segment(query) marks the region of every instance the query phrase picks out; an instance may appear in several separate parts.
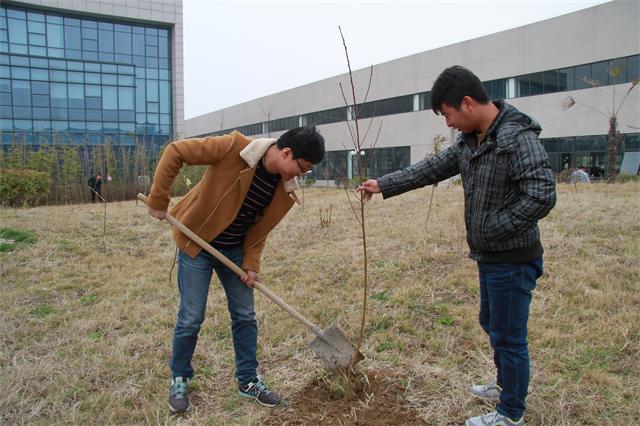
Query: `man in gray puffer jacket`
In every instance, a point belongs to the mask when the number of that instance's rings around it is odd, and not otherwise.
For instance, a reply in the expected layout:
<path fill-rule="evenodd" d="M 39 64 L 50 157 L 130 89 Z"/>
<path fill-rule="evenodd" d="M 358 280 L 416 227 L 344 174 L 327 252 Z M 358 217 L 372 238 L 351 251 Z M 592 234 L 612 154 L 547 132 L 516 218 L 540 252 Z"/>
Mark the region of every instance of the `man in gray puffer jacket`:
<path fill-rule="evenodd" d="M 530 366 L 527 341 L 527 324 L 532 291 L 543 270 L 543 251 L 537 222 L 548 214 L 555 204 L 555 180 L 547 155 L 538 138 L 541 128 L 535 120 L 503 101 L 490 102 L 481 82 L 471 71 L 458 65 L 444 70 L 435 81 L 431 93 L 433 112 L 444 116 L 448 126 L 459 130 L 460 134 L 455 144 L 434 157 L 376 179 L 366 181 L 358 188 L 368 200 L 375 193 L 382 193 L 384 199 L 461 174 L 464 190 L 467 241 L 470 249 L 469 257 L 478 262 L 480 286 L 480 324 L 490 338 L 497 370 L 496 380 L 486 385 L 472 386 L 470 390 L 475 396 L 500 401 L 495 412 L 466 420 L 468 425 L 523 425 Z"/>

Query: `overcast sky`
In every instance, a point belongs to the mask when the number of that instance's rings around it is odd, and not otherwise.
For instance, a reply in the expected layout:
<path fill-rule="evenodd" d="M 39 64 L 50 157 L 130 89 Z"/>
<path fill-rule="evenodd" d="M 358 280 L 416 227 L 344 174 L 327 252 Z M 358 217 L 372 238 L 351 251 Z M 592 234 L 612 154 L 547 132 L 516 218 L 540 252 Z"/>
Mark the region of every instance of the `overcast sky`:
<path fill-rule="evenodd" d="M 606 2 L 594 0 L 437 1 L 433 0 L 411 1 L 300 1 L 184 0 L 184 52 L 185 118 L 189 118 L 347 72 L 346 63 L 338 29 L 340 24 L 348 46 L 352 69 L 358 69 L 428 50 L 550 18 Z"/>

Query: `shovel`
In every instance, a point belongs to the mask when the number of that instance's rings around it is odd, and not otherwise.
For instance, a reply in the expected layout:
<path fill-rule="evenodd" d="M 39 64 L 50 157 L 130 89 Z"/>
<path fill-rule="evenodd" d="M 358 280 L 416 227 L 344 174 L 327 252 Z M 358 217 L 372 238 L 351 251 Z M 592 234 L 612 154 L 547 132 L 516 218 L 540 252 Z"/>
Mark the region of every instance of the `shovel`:
<path fill-rule="evenodd" d="M 364 359 L 363 355 L 355 348 L 340 329 L 333 325 L 324 330 L 307 319 L 260 283 L 255 282 L 254 287 L 313 332 L 317 336 L 308 345 L 328 369 L 345 369 L 353 366 Z M 193 241 L 241 277 L 246 277 L 245 271 L 232 262 L 221 253 L 205 241 L 168 213 L 166 213 L 165 219 Z M 148 198 L 143 194 L 138 194 L 137 198 L 148 205 Z"/>

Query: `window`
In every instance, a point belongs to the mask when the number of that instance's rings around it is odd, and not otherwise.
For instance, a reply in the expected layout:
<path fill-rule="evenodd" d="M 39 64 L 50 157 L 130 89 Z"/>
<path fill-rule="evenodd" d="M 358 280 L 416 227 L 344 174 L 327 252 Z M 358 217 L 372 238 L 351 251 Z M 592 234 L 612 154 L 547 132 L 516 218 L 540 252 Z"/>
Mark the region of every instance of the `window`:
<path fill-rule="evenodd" d="M 557 70 L 545 71 L 543 76 L 544 82 L 544 93 L 553 93 L 558 92 L 559 84 L 559 73 Z"/>
<path fill-rule="evenodd" d="M 29 20 L 27 24 L 28 24 L 28 32 L 30 33 L 45 34 L 45 26 L 44 21 L 39 22 L 37 21 Z"/>
<path fill-rule="evenodd" d="M 69 112 L 69 118 L 70 120 L 83 121 L 85 120 L 85 110 L 83 109 L 71 109 L 70 107 Z"/>
<path fill-rule="evenodd" d="M 11 67 L 11 76 L 15 79 L 29 79 L 30 77 L 29 68 L 19 67 Z"/>
<path fill-rule="evenodd" d="M 542 94 L 543 92 L 543 73 L 536 73 L 530 75 L 530 95 L 535 95 Z"/>
<path fill-rule="evenodd" d="M 120 54 L 124 55 L 128 55 L 132 53 L 131 40 L 131 33 L 126 33 L 115 31 L 115 43 L 116 51 Z"/>
<path fill-rule="evenodd" d="M 118 100 L 121 110 L 134 110 L 134 95 L 133 88 L 129 87 L 118 87 Z"/>
<path fill-rule="evenodd" d="M 103 98 L 102 108 L 106 110 L 118 110 L 117 88 L 110 86 L 103 86 Z"/>
<path fill-rule="evenodd" d="M 269 131 L 274 132 L 276 131 L 287 130 L 294 127 L 297 127 L 297 117 L 289 117 L 273 120 L 268 123 L 269 127 Z M 165 107 L 162 104 L 161 102 L 161 107 Z M 168 112 L 167 110 L 162 112 Z M 168 97 L 168 92 L 167 95 Z"/>
<path fill-rule="evenodd" d="M 600 61 L 602 62 L 593 63 L 591 66 L 591 78 L 595 85 L 599 86 L 608 85 L 609 74 L 608 65 L 608 61 Z"/>
<path fill-rule="evenodd" d="M 47 46 L 50 48 L 64 48 L 64 38 L 62 29 L 61 25 L 52 24 L 48 23 L 47 26 Z"/>
<path fill-rule="evenodd" d="M 98 40 L 99 52 L 113 53 L 114 49 L 114 36 L 113 31 L 111 31 L 100 29 L 98 33 Z"/>
<path fill-rule="evenodd" d="M 591 66 L 587 64 L 588 65 L 581 65 L 574 68 L 575 71 L 574 76 L 575 77 L 574 84 L 575 89 L 582 89 L 592 87 L 586 82 L 591 80 Z"/>
<path fill-rule="evenodd" d="M 146 95 L 147 101 L 152 102 L 158 102 L 159 95 L 158 92 L 158 81 L 156 80 L 147 80 L 147 91 Z"/>
<path fill-rule="evenodd" d="M 14 105 L 19 106 L 31 106 L 31 100 L 30 81 L 13 80 L 12 85 L 12 94 Z"/>
<path fill-rule="evenodd" d="M 522 76 L 516 77 L 516 93 L 518 97 L 528 96 L 531 94 L 530 87 L 530 80 L 529 75 L 526 75 Z"/>
<path fill-rule="evenodd" d="M 70 108 L 84 108 L 84 86 L 80 84 L 68 84 L 68 102 Z"/>
<path fill-rule="evenodd" d="M 32 82 L 32 92 L 33 94 L 44 95 L 49 95 L 49 83 L 47 82 Z"/>
<path fill-rule="evenodd" d="M 170 82 L 166 81 L 159 81 L 160 89 L 160 112 L 167 113 L 171 113 L 171 101 L 170 86 Z M 294 125 L 287 128 L 293 127 L 297 127 Z M 272 131 L 276 131 L 273 128 Z M 296 120 L 297 122 L 297 117 Z"/>
<path fill-rule="evenodd" d="M 74 27 L 66 26 L 64 32 L 65 36 L 65 40 L 64 44 L 66 48 L 80 50 L 81 48 L 81 31 L 79 27 Z"/>
<path fill-rule="evenodd" d="M 31 45 L 42 46 L 46 46 L 46 39 L 45 35 L 41 34 L 37 34 L 31 33 L 29 35 L 29 42 Z"/>
<path fill-rule="evenodd" d="M 100 84 L 101 82 L 101 75 L 98 73 L 85 73 L 84 75 L 86 84 L 87 83 L 96 84 Z"/>
<path fill-rule="evenodd" d="M 159 38 L 159 42 L 158 51 L 159 57 L 164 58 L 168 58 L 169 56 L 169 51 L 168 38 L 164 37 L 160 37 L 162 38 Z"/>
<path fill-rule="evenodd" d="M 133 55 L 139 55 L 144 56 L 145 54 L 145 40 L 143 35 L 135 34 L 132 35 L 132 39 L 133 45 L 132 43 L 133 50 L 132 48 Z"/>
<path fill-rule="evenodd" d="M 12 43 L 27 44 L 27 26 L 24 20 L 8 18 L 8 22 L 9 36 L 9 41 Z"/>
<path fill-rule="evenodd" d="M 51 107 L 56 108 L 67 108 L 67 85 L 64 83 L 51 83 Z"/>
<path fill-rule="evenodd" d="M 34 94 L 33 96 L 32 94 L 32 105 L 35 107 L 49 107 L 49 96 L 47 95 L 38 95 Z"/>
<path fill-rule="evenodd" d="M 506 97 L 506 80 L 504 79 L 499 79 L 491 82 L 491 98 L 494 99 L 505 99 Z"/>
<path fill-rule="evenodd" d="M 627 82 L 631 82 L 636 79 L 640 78 L 640 55 L 635 55 L 627 58 Z"/>
<path fill-rule="evenodd" d="M 566 68 L 558 71 L 558 75 L 559 79 L 558 84 L 558 91 L 574 90 L 574 68 Z"/>
<path fill-rule="evenodd" d="M 635 133 L 637 134 L 627 134 L 626 133 L 624 142 L 625 146 L 625 153 L 626 151 L 633 152 L 640 151 L 640 133 Z"/>

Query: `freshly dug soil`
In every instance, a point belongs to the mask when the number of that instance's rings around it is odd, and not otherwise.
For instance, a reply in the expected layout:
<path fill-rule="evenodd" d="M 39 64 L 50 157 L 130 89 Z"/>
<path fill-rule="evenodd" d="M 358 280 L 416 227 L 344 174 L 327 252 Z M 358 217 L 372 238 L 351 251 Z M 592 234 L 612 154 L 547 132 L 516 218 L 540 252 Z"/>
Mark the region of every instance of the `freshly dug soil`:
<path fill-rule="evenodd" d="M 298 393 L 289 398 L 285 404 L 274 409 L 262 424 L 269 425 L 414 425 L 424 424 L 415 411 L 405 406 L 405 390 L 401 385 L 398 377 L 394 377 L 390 372 L 374 371 L 312 380 Z"/>

